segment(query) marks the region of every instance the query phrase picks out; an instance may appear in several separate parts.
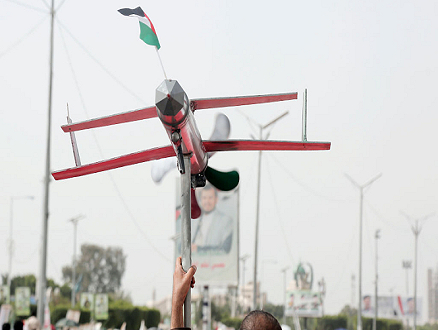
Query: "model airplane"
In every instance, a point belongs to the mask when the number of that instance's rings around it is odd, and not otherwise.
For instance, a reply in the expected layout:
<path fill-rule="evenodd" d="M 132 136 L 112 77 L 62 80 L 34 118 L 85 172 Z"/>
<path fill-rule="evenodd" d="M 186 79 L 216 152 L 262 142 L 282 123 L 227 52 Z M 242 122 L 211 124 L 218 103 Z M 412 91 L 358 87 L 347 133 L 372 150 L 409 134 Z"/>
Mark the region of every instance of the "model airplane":
<path fill-rule="evenodd" d="M 227 191 L 236 188 L 240 177 L 236 171 L 226 172 L 221 172 L 208 166 L 209 153 L 222 151 L 277 150 L 330 150 L 330 142 L 312 142 L 302 141 L 298 142 L 282 141 L 250 140 L 235 140 L 203 141 L 197 127 L 193 112 L 196 110 L 238 106 L 283 101 L 297 99 L 297 93 L 291 93 L 234 97 L 195 99 L 190 101 L 186 94 L 177 81 L 165 79 L 156 90 L 155 106 L 75 123 L 70 123 L 61 127 L 64 132 L 71 133 L 76 131 L 118 124 L 156 117 L 160 119 L 169 137 L 171 145 L 142 151 L 99 162 L 83 165 L 77 163 L 75 167 L 51 173 L 56 180 L 67 179 L 158 159 L 176 156 L 180 173 L 184 171 L 183 154 L 191 153 L 192 188 L 203 186 L 207 180 L 218 189 Z M 191 208 L 194 218 L 199 213 L 197 205 Z M 74 151 L 77 152 L 77 148 L 73 142 Z"/>

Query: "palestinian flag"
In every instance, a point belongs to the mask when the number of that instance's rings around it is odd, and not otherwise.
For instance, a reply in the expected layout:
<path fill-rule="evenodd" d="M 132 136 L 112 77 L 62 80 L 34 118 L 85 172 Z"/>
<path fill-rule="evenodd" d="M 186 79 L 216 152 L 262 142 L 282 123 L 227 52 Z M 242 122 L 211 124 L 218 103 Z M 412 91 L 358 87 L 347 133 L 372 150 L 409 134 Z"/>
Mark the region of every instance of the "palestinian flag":
<path fill-rule="evenodd" d="M 155 46 L 160 50 L 160 44 L 154 27 L 151 21 L 141 8 L 138 7 L 134 9 L 124 8 L 117 10 L 123 15 L 133 17 L 137 17 L 139 21 L 140 27 L 140 39 L 144 41 L 147 44 Z"/>

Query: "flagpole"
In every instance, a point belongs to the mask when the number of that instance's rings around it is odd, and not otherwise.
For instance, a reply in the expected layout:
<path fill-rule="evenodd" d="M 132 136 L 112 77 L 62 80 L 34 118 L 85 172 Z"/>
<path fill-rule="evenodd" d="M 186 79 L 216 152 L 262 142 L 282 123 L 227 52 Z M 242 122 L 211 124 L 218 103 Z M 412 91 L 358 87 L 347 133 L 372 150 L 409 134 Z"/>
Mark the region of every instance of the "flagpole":
<path fill-rule="evenodd" d="M 162 69 L 166 80 L 168 80 L 163 64 L 159 53 L 158 51 L 158 47 L 155 46 L 156 51 L 160 62 L 161 66 Z"/>

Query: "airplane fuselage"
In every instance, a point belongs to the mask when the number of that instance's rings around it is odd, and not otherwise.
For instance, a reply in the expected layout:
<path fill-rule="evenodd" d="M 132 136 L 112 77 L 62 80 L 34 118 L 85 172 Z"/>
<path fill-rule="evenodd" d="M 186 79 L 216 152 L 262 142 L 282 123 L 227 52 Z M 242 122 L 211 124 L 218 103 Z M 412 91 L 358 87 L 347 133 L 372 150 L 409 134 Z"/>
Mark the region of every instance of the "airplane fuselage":
<path fill-rule="evenodd" d="M 181 171 L 181 164 L 182 154 L 191 153 L 191 174 L 196 175 L 204 172 L 208 163 L 208 155 L 206 151 L 192 111 L 190 108 L 190 103 L 187 95 L 176 80 L 164 80 L 156 90 L 156 98 L 155 102 L 158 116 L 162 123 L 169 137 L 178 159 L 180 169 Z"/>

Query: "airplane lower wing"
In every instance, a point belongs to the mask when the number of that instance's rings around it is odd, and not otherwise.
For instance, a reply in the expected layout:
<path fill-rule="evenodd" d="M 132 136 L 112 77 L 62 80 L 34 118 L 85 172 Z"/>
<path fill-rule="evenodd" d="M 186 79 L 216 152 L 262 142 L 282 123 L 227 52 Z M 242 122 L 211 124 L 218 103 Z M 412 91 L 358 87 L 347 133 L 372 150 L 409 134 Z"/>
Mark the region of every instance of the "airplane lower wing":
<path fill-rule="evenodd" d="M 226 97 L 216 98 L 194 99 L 190 102 L 192 111 L 204 109 L 228 107 L 275 102 L 297 99 L 297 93 L 283 93 L 281 94 L 255 95 L 251 96 Z M 118 124 L 157 117 L 157 111 L 154 105 L 151 107 L 125 112 L 108 116 L 97 118 L 75 123 L 64 125 L 61 127 L 64 132 L 71 132 L 93 128 L 109 126 Z"/>
<path fill-rule="evenodd" d="M 81 176 L 117 168 L 163 158 L 175 156 L 175 152 L 172 146 L 164 146 L 166 147 L 155 148 L 114 158 L 107 160 L 98 162 L 76 167 L 58 171 L 51 173 L 55 180 L 61 180 Z"/>
<path fill-rule="evenodd" d="M 144 162 L 175 156 L 174 150 L 172 146 L 164 146 L 166 147 L 155 148 L 114 158 L 107 160 L 85 165 L 58 171 L 51 173 L 55 180 L 61 180 L 95 173 Z M 202 141 L 207 152 L 230 151 L 256 151 L 261 150 L 265 151 L 297 150 L 330 150 L 331 142 L 299 142 L 255 140 L 227 140 L 223 141 Z"/>
<path fill-rule="evenodd" d="M 207 152 L 228 151 L 258 151 L 260 150 L 265 151 L 272 150 L 270 151 L 293 150 L 303 150 L 301 151 L 310 150 L 330 150 L 331 142 L 298 142 L 278 141 L 256 140 L 226 140 L 224 141 L 203 141 L 204 146 Z"/>

